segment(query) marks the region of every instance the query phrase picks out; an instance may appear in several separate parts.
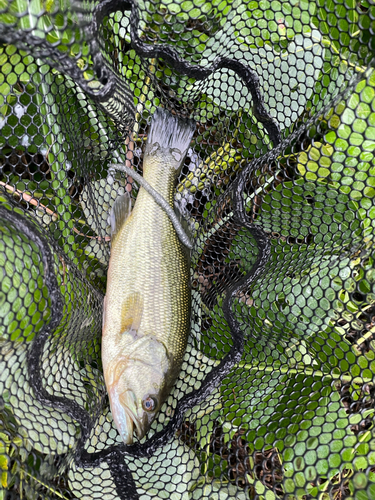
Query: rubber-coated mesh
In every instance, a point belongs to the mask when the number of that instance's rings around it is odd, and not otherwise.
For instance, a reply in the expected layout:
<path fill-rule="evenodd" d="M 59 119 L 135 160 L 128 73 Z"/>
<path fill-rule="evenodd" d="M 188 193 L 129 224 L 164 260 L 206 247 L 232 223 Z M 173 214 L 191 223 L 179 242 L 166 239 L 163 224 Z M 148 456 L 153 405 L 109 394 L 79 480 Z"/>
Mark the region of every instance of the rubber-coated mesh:
<path fill-rule="evenodd" d="M 343 0 L 293 1 L 191 0 L 73 2 L 0 0 L 0 498 L 110 500 L 161 498 L 170 499 L 365 499 L 375 498 L 374 384 L 375 358 L 374 222 L 375 218 L 375 73 L 373 68 L 375 8 L 370 1 Z M 173 389 L 144 438 L 129 447 L 122 443 L 109 409 L 101 361 L 102 308 L 111 241 L 109 214 L 116 198 L 127 190 L 135 200 L 138 184 L 110 166 L 121 162 L 142 174 L 143 155 L 151 118 L 158 106 L 195 121 L 196 129 L 175 190 L 175 203 L 193 236 L 190 271 L 192 304 L 190 334 L 182 368 Z"/>

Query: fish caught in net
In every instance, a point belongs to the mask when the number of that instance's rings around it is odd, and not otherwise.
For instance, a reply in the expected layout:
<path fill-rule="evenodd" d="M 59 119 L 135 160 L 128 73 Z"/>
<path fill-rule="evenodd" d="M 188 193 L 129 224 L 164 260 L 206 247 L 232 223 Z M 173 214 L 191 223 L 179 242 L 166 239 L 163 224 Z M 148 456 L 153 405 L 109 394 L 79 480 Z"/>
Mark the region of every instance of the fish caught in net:
<path fill-rule="evenodd" d="M 2 0 L 0 12 L 0 499 L 109 500 L 161 499 L 358 500 L 375 498 L 375 267 L 374 263 L 375 187 L 375 7 L 371 1 L 321 0 L 317 1 L 168 0 L 79 2 Z M 124 363 L 125 341 L 107 349 L 107 336 L 118 329 L 128 332 L 131 362 Z M 145 376 L 153 390 L 136 384 Z M 150 196 L 145 180 L 157 191 Z M 127 403 L 123 414 L 118 401 Z"/>

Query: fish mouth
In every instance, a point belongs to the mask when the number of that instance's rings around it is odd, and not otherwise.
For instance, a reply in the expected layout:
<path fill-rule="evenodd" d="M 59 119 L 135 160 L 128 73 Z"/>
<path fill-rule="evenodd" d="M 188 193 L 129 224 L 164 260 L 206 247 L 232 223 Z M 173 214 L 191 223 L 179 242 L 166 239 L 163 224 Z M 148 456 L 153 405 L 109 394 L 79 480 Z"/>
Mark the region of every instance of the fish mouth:
<path fill-rule="evenodd" d="M 146 427 L 143 419 L 139 417 L 137 409 L 136 400 L 135 394 L 130 390 L 128 390 L 120 396 L 120 400 L 122 408 L 125 414 L 125 421 L 120 427 L 123 432 L 121 432 L 121 436 L 125 444 L 133 444 L 133 435 L 135 430 L 139 440 L 143 438 L 146 433 Z"/>

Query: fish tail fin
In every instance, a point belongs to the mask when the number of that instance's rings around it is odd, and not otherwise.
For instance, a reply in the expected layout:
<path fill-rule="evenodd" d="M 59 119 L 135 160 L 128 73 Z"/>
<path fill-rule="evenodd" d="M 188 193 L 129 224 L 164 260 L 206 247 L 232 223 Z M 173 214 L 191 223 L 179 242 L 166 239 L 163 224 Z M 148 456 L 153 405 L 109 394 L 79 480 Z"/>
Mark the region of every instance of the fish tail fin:
<path fill-rule="evenodd" d="M 152 151 L 157 142 L 162 149 L 177 150 L 175 157 L 176 161 L 181 161 L 185 156 L 187 152 L 193 135 L 195 130 L 195 122 L 192 120 L 181 118 L 162 108 L 158 108 L 153 115 L 147 141 L 148 152 L 152 154 Z"/>

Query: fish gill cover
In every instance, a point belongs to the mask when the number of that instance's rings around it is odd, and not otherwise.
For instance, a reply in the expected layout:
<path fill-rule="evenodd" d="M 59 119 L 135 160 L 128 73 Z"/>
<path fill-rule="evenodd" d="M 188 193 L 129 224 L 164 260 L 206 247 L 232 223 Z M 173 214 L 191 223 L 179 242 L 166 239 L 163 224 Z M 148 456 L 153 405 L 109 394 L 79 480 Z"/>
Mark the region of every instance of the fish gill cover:
<path fill-rule="evenodd" d="M 47 0 L 0 0 L 0 499 L 165 499 L 375 499 L 374 381 L 375 365 L 375 295 L 374 291 L 375 151 L 375 5 L 367 0 L 272 1 L 216 0 L 107 1 Z M 112 168 L 121 163 L 142 175 L 144 149 L 151 119 L 158 107 L 197 124 L 174 192 L 174 203 L 192 237 L 190 276 L 192 306 L 188 342 L 179 377 L 145 437 L 125 446 L 111 418 L 101 362 L 102 309 L 111 242 L 109 215 L 116 199 L 127 191 L 135 201 L 139 187 L 132 177 Z"/>

